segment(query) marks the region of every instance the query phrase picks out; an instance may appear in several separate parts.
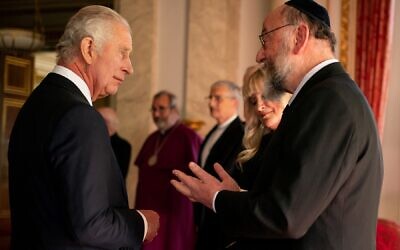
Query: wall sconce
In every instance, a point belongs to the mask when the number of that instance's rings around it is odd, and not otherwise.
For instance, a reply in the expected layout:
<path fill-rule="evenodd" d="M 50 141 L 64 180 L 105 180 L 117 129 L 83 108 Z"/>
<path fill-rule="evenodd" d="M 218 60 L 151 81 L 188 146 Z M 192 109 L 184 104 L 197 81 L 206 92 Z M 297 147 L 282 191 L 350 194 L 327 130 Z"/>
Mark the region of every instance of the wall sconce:
<path fill-rule="evenodd" d="M 0 49 L 5 50 L 18 50 L 33 51 L 41 49 L 45 45 L 45 40 L 43 35 L 35 31 L 16 28 L 4 28 L 0 30 Z"/>
<path fill-rule="evenodd" d="M 39 0 L 34 0 L 34 26 L 32 30 L 19 28 L 12 28 L 14 27 L 0 29 L 0 49 L 8 51 L 20 51 L 18 50 L 27 51 L 35 51 L 41 49 L 45 45 L 44 28 L 42 22 L 42 18 L 40 12 L 39 4 Z"/>

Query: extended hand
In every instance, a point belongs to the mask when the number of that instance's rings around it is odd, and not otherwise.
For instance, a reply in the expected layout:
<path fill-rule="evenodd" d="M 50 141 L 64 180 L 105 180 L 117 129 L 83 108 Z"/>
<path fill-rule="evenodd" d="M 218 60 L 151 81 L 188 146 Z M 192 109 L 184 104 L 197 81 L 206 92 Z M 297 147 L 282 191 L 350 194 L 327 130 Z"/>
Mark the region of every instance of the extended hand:
<path fill-rule="evenodd" d="M 159 222 L 159 214 L 152 210 L 139 210 L 146 218 L 148 225 L 147 233 L 144 240 L 145 242 L 149 242 L 153 240 L 157 235 L 158 230 L 160 225 Z"/>
<path fill-rule="evenodd" d="M 199 166 L 193 162 L 189 163 L 189 167 L 196 177 L 194 177 L 187 175 L 181 171 L 177 170 L 173 170 L 173 174 L 180 180 L 171 180 L 171 184 L 181 193 L 186 196 L 192 201 L 199 202 L 208 207 L 212 209 L 213 198 L 216 192 L 223 190 L 236 191 L 240 191 L 240 188 L 236 182 L 229 175 L 223 168 L 219 163 L 214 164 L 214 168 L 216 172 L 222 181 L 220 181 L 216 178 L 208 173 Z"/>

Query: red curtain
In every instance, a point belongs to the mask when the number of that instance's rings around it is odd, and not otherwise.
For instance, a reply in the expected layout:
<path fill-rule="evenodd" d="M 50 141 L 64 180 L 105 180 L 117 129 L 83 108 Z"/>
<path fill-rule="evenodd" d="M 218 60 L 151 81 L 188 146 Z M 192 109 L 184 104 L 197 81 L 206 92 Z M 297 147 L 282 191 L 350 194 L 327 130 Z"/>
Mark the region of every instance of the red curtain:
<path fill-rule="evenodd" d="M 377 226 L 376 248 L 376 250 L 400 250 L 400 225 L 393 221 L 391 221 L 384 219 L 378 219 Z"/>
<path fill-rule="evenodd" d="M 393 9 L 392 0 L 358 0 L 357 5 L 357 15 L 356 52 L 355 79 L 367 98 L 375 115 L 378 129 L 382 139 L 383 132 L 387 93 L 389 59 L 389 50 L 392 38 L 393 14 Z"/>

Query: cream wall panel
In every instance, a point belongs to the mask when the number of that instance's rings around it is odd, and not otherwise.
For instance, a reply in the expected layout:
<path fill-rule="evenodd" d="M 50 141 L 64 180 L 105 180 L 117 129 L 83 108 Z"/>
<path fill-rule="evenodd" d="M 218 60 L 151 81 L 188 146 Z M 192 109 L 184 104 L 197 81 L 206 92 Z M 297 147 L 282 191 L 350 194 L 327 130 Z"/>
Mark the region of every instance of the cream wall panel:
<path fill-rule="evenodd" d="M 126 79 L 120 88 L 116 97 L 116 106 L 118 114 L 120 118 L 120 130 L 122 135 L 129 140 L 132 144 L 135 157 L 150 129 L 152 122 L 149 114 L 149 109 L 153 92 L 156 85 L 156 75 L 157 57 L 156 48 L 157 32 L 156 33 L 158 0 L 120 0 L 117 6 L 120 13 L 127 19 L 130 24 L 132 29 L 133 45 L 133 51 L 131 57 L 134 73 Z"/>
<path fill-rule="evenodd" d="M 236 81 L 238 74 L 238 62 L 240 6 L 240 0 L 191 0 L 189 3 L 189 15 L 187 68 L 186 91 L 186 118 L 194 120 L 201 120 L 207 123 L 199 132 L 203 135 L 216 123 L 210 117 L 205 97 L 209 92 L 209 88 L 212 83 L 218 80 L 225 79 Z"/>

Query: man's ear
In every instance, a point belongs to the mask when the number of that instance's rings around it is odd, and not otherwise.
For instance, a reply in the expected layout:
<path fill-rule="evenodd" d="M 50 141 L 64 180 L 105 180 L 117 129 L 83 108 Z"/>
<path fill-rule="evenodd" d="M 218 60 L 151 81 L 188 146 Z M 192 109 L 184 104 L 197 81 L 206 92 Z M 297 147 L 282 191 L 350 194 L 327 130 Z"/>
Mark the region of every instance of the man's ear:
<path fill-rule="evenodd" d="M 295 34 L 295 41 L 293 51 L 296 55 L 297 54 L 302 51 L 305 47 L 308 41 L 309 37 L 309 29 L 307 25 L 303 23 L 300 23 L 296 29 Z"/>
<path fill-rule="evenodd" d="M 80 49 L 81 53 L 83 58 L 87 64 L 92 64 L 95 50 L 95 47 L 93 38 L 89 37 L 86 37 L 81 40 Z"/>

